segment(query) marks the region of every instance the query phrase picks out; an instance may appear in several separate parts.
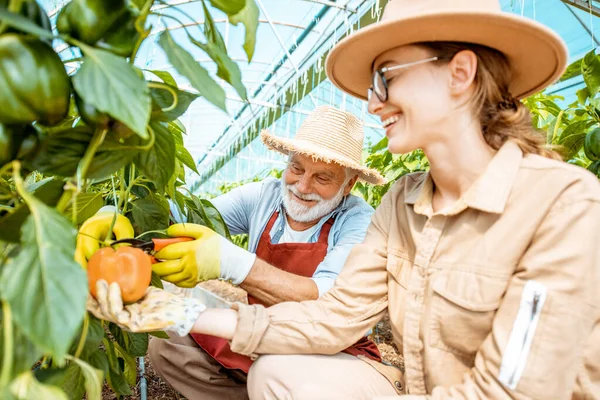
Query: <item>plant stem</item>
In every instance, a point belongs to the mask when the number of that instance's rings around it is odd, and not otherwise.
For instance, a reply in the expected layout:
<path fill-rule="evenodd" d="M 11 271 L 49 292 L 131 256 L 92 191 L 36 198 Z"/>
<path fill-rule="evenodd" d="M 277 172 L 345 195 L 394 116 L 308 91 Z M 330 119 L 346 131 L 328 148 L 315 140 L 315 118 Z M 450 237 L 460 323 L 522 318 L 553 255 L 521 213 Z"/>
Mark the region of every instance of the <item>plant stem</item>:
<path fill-rule="evenodd" d="M 74 355 L 75 358 L 79 358 L 83 350 L 87 338 L 89 327 L 89 315 L 86 311 L 84 318 L 81 337 L 80 338 L 77 349 Z"/>
<path fill-rule="evenodd" d="M 10 380 L 12 372 L 13 356 L 13 330 L 11 310 L 8 302 L 4 301 L 2 304 L 4 331 L 4 355 L 2 363 L 2 371 L 0 377 L 0 388 L 3 388 L 7 386 Z"/>
<path fill-rule="evenodd" d="M 69 36 L 65 36 L 61 38 L 66 42 L 70 44 L 74 45 L 78 47 L 85 53 L 92 53 L 92 54 L 97 51 L 94 47 L 90 46 L 85 43 L 73 38 Z"/>
<path fill-rule="evenodd" d="M 143 41 L 148 37 L 151 32 L 151 29 L 146 29 L 144 28 L 147 18 L 150 13 L 151 7 L 155 0 L 147 0 L 142 9 L 141 10 L 140 16 L 136 19 L 135 24 L 136 30 L 141 34 L 135 45 L 130 58 L 129 62 L 133 65 L 135 61 L 136 56 Z"/>
<path fill-rule="evenodd" d="M 24 0 L 10 0 L 7 10 L 10 12 L 18 14 L 21 10 L 22 2 Z M 3 20 L 0 24 L 0 34 L 4 33 L 9 25 L 4 21 Z"/>
<path fill-rule="evenodd" d="M 123 210 L 123 214 L 126 214 L 127 211 L 128 201 L 130 194 L 131 188 L 136 184 L 135 173 L 135 165 L 131 163 L 130 167 L 129 176 L 129 183 L 127 186 L 126 193 L 125 191 Z"/>
<path fill-rule="evenodd" d="M 58 212 L 63 213 L 67 207 L 73 196 L 75 189 L 68 189 L 63 192 L 57 204 L 56 209 Z"/>
<path fill-rule="evenodd" d="M 168 112 L 174 109 L 178 104 L 178 96 L 176 92 L 172 87 L 168 85 L 163 83 L 155 82 L 150 81 L 149 83 L 148 81 L 148 87 L 153 88 L 157 88 L 169 91 L 173 97 L 173 101 L 171 105 L 169 107 L 163 108 L 160 110 L 163 112 Z"/>
<path fill-rule="evenodd" d="M 124 199 L 126 191 L 125 188 L 125 172 L 124 174 L 125 167 L 123 167 L 119 172 L 119 177 L 120 183 L 119 200 L 117 208 L 120 211 L 122 211 L 122 207 L 124 203 Z"/>
<path fill-rule="evenodd" d="M 97 128 L 95 131 L 91 141 L 83 157 L 79 162 L 76 174 L 77 182 L 77 190 L 79 191 L 81 188 L 82 182 L 85 178 L 94 156 L 97 150 L 102 143 L 106 136 L 108 129 L 104 128 L 104 129 Z"/>

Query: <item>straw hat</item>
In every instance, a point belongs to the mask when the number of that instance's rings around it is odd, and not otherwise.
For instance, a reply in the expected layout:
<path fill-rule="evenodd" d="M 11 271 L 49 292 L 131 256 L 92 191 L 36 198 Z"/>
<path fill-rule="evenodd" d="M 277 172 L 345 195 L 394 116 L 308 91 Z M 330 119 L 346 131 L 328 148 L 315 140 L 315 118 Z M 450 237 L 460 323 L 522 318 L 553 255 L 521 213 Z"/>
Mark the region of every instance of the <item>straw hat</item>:
<path fill-rule="evenodd" d="M 487 46 L 503 53 L 507 58 L 512 69 L 512 78 L 509 90 L 514 97 L 523 98 L 542 90 L 560 77 L 564 70 L 568 56 L 566 45 L 558 35 L 540 23 L 502 11 L 498 0 L 393 0 L 387 4 L 380 22 L 367 26 L 339 42 L 331 51 L 326 62 L 327 77 L 339 88 L 357 98 L 366 99 L 368 89 L 371 85 L 372 68 L 375 58 L 388 50 L 404 45 L 421 42 L 442 41 L 465 42 Z"/>
<path fill-rule="evenodd" d="M 350 113 L 342 111 L 330 106 L 319 106 L 311 113 L 307 117 L 296 133 L 293 139 L 282 138 L 274 136 L 267 130 L 261 131 L 261 138 L 264 144 L 270 149 L 288 156 L 290 152 L 310 157 L 314 160 L 323 161 L 327 163 L 335 163 L 353 170 L 357 172 L 360 180 L 376 185 L 380 185 L 387 182 L 378 171 L 361 166 L 361 163 L 364 135 L 362 123 L 357 117 Z"/>

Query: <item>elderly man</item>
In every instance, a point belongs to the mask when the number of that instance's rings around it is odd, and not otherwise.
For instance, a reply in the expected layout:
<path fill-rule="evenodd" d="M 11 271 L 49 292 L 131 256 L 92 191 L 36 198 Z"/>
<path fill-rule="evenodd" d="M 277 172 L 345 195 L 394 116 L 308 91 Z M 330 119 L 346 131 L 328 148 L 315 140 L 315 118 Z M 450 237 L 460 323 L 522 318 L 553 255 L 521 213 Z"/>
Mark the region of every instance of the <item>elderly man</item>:
<path fill-rule="evenodd" d="M 154 270 L 163 279 L 182 287 L 193 287 L 199 282 L 211 279 L 225 279 L 248 291 L 248 303 L 260 303 L 267 306 L 282 302 L 316 299 L 332 287 L 353 245 L 362 242 L 373 211 L 365 201 L 349 193 L 358 179 L 379 185 L 386 181 L 376 172 L 360 165 L 363 140 L 362 123 L 353 115 L 325 105 L 316 109 L 308 116 L 292 140 L 276 137 L 265 131 L 260 138 L 271 149 L 289 156 L 287 166 L 281 179 L 269 178 L 261 182 L 247 184 L 213 200 L 232 234 L 249 233 L 249 251 L 240 248 L 205 227 L 192 224 L 175 224 L 168 228 L 169 236 L 192 236 L 196 241 L 174 244 L 155 254 L 162 262 L 155 265 Z M 189 399 L 247 399 L 246 377 L 253 360 L 230 351 L 228 341 L 207 335 L 192 335 L 164 340 L 152 340 L 150 347 L 150 359 L 156 371 L 178 391 Z M 380 356 L 376 346 L 366 337 L 344 352 L 356 356 L 360 355 L 379 360 Z"/>

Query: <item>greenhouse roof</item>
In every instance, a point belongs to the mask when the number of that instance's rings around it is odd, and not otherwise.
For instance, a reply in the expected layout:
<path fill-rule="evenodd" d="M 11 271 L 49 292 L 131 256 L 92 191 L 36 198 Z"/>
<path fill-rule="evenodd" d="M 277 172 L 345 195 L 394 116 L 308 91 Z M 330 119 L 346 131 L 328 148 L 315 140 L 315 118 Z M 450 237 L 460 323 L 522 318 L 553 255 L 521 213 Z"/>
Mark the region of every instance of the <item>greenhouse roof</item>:
<path fill-rule="evenodd" d="M 190 172 L 187 185 L 205 192 L 214 192 L 222 183 L 247 179 L 263 171 L 283 166 L 282 157 L 265 149 L 256 137 L 260 130 L 268 128 L 283 136 L 291 136 L 310 110 L 318 105 L 332 104 L 352 112 L 365 120 L 367 142 L 374 142 L 383 135 L 376 121 L 366 113 L 365 102 L 347 97 L 330 84 L 323 71 L 323 56 L 344 34 L 379 19 L 384 0 L 344 0 L 338 1 L 312 0 L 255 0 L 260 13 L 254 56 L 250 63 L 243 48 L 245 30 L 241 23 L 236 27 L 228 23 L 226 15 L 214 8 L 210 8 L 218 28 L 223 36 L 232 59 L 239 64 L 248 94 L 248 102 L 243 101 L 233 87 L 219 80 L 227 94 L 227 114 L 202 98 L 194 101 L 182 119 L 188 133 L 184 142 L 198 164 L 201 177 Z M 502 9 L 538 20 L 558 32 L 568 44 L 571 62 L 577 59 L 600 44 L 600 1 L 570 0 L 501 0 Z M 201 37 L 204 18 L 201 1 L 168 0 L 168 5 L 161 6 L 161 13 L 172 16 L 178 20 L 163 17 L 152 20 L 154 41 L 148 40 L 138 55 L 136 65 L 146 69 L 170 71 L 181 87 L 194 91 L 186 79 L 177 74 L 156 42 L 159 32 L 169 28 L 174 38 L 195 56 L 212 73 L 216 73 L 216 66 L 208 56 L 188 42 L 182 24 L 194 35 Z M 579 77 L 549 89 L 570 98 L 582 82 Z M 46 0 L 42 4 L 52 13 L 66 1 Z"/>

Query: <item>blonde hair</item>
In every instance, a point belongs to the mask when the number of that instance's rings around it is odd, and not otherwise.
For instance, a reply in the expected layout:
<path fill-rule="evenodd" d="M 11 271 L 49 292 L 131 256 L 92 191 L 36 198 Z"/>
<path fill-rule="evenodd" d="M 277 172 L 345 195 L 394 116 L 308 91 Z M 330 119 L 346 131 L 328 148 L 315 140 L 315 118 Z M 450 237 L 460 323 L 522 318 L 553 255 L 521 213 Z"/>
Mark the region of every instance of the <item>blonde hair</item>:
<path fill-rule="evenodd" d="M 523 152 L 540 155 L 548 158 L 562 160 L 560 154 L 546 145 L 546 135 L 533 127 L 529 110 L 524 104 L 512 96 L 509 91 L 509 84 L 511 80 L 511 70 L 508 61 L 504 55 L 497 50 L 484 46 L 469 43 L 451 42 L 426 42 L 418 45 L 431 51 L 442 60 L 451 60 L 454 55 L 463 50 L 470 50 L 476 55 L 478 62 L 475 79 L 476 91 L 472 100 L 475 114 L 479 117 L 485 141 L 494 149 L 499 149 L 507 140 L 511 139 L 517 143 Z"/>

